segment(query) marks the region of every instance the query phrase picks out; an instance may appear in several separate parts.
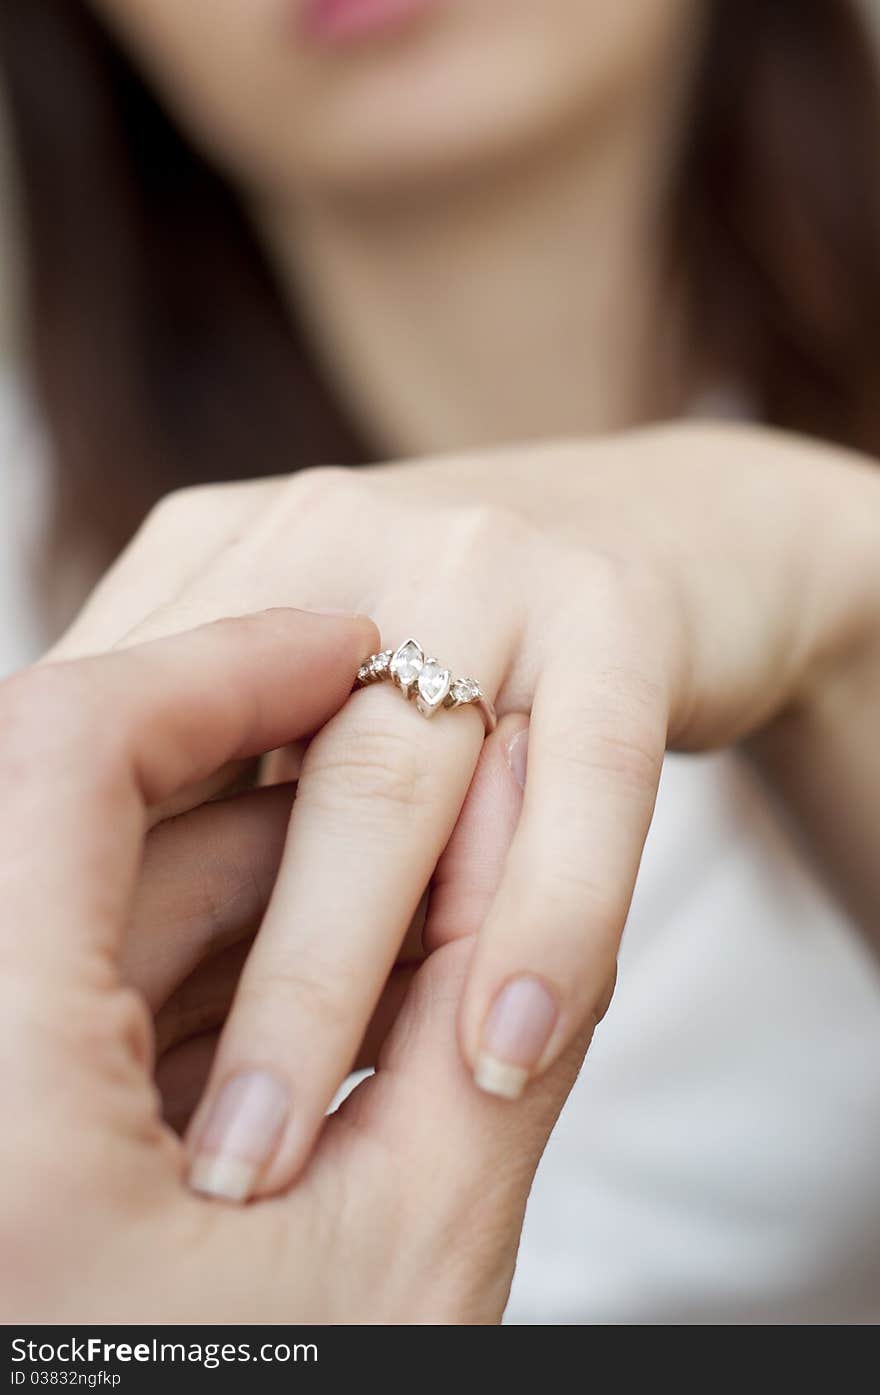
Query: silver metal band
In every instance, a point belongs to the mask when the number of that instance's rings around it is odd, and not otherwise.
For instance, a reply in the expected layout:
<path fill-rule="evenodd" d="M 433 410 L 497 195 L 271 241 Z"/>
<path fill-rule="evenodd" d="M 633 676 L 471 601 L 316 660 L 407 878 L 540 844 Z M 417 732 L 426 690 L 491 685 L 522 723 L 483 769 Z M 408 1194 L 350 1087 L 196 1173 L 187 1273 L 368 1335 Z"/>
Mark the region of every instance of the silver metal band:
<path fill-rule="evenodd" d="M 410 637 L 395 650 L 384 650 L 367 658 L 358 671 L 355 687 L 359 688 L 383 681 L 391 681 L 409 700 L 413 700 L 422 716 L 431 717 L 442 708 L 449 709 L 472 706 L 480 712 L 487 734 L 493 731 L 497 723 L 494 706 L 475 680 L 468 678 L 456 678 L 435 659 L 427 657 L 421 645 Z"/>

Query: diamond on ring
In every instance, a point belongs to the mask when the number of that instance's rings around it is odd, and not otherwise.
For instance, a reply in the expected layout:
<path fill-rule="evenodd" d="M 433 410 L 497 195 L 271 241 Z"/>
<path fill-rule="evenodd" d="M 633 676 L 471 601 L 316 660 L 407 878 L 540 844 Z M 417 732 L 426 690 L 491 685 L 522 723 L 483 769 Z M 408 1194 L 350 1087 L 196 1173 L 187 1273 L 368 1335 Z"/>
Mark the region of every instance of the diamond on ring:
<path fill-rule="evenodd" d="M 404 689 L 410 689 L 417 681 L 425 662 L 425 655 L 419 643 L 412 639 L 408 639 L 395 651 L 390 661 L 390 671 L 392 680 Z"/>
<path fill-rule="evenodd" d="M 451 694 L 456 704 L 463 704 L 477 701 L 481 695 L 480 687 L 473 679 L 467 678 L 455 680 L 451 689 Z"/>
<path fill-rule="evenodd" d="M 413 700 L 421 716 L 431 717 L 442 708 L 453 709 L 469 705 L 476 707 L 482 716 L 487 733 L 495 729 L 496 719 L 494 707 L 477 682 L 470 678 L 454 678 L 450 669 L 431 657 L 415 639 L 409 637 L 395 650 L 384 650 L 367 658 L 358 670 L 355 686 L 360 687 L 388 679 L 409 699 Z"/>
<path fill-rule="evenodd" d="M 430 716 L 441 706 L 450 690 L 452 677 L 449 669 L 443 668 L 433 659 L 427 659 L 423 665 L 418 678 L 418 687 L 417 706 L 422 715 Z"/>
<path fill-rule="evenodd" d="M 363 685 L 377 681 L 387 676 L 393 651 L 388 650 L 374 655 L 362 664 L 358 671 L 357 678 L 358 684 Z"/>

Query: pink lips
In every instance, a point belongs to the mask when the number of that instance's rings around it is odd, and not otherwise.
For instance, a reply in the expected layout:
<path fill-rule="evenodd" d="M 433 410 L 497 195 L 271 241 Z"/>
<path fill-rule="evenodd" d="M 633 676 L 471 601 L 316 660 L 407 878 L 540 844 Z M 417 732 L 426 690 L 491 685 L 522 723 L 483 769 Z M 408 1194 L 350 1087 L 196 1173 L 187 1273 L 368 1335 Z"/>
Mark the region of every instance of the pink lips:
<path fill-rule="evenodd" d="M 390 28 L 439 2 L 439 0 L 309 0 L 303 15 L 303 26 L 308 35 L 324 42 L 341 42 L 369 36 Z"/>

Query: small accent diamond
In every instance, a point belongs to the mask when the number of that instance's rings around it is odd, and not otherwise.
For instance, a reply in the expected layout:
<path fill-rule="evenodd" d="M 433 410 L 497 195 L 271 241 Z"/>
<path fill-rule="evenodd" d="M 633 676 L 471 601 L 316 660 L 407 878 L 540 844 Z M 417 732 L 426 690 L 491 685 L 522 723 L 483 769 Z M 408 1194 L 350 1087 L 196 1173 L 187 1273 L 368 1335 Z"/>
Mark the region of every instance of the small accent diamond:
<path fill-rule="evenodd" d="M 456 703 L 461 704 L 476 701 L 482 695 L 478 684 L 471 678 L 459 678 L 452 684 L 451 695 Z"/>

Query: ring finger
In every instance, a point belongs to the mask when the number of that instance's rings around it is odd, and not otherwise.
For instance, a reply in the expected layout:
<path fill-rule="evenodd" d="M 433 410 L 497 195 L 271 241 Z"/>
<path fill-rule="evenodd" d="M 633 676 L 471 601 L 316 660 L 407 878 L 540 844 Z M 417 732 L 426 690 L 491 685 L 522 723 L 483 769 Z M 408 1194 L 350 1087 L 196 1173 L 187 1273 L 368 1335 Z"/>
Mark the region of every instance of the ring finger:
<path fill-rule="evenodd" d="M 306 1161 L 330 1100 L 349 1067 L 413 915 L 454 826 L 478 758 L 485 732 L 478 711 L 465 708 L 426 720 L 386 681 L 358 693 L 312 742 L 304 762 L 281 869 L 264 921 L 245 969 L 205 1093 L 190 1130 L 191 1183 L 197 1190 L 235 1200 L 280 1190 L 291 1182 Z M 493 694 L 500 683 L 509 646 L 499 639 L 493 652 L 482 654 L 480 676 Z M 469 659 L 482 649 L 478 634 L 465 635 L 460 649 Z"/>

